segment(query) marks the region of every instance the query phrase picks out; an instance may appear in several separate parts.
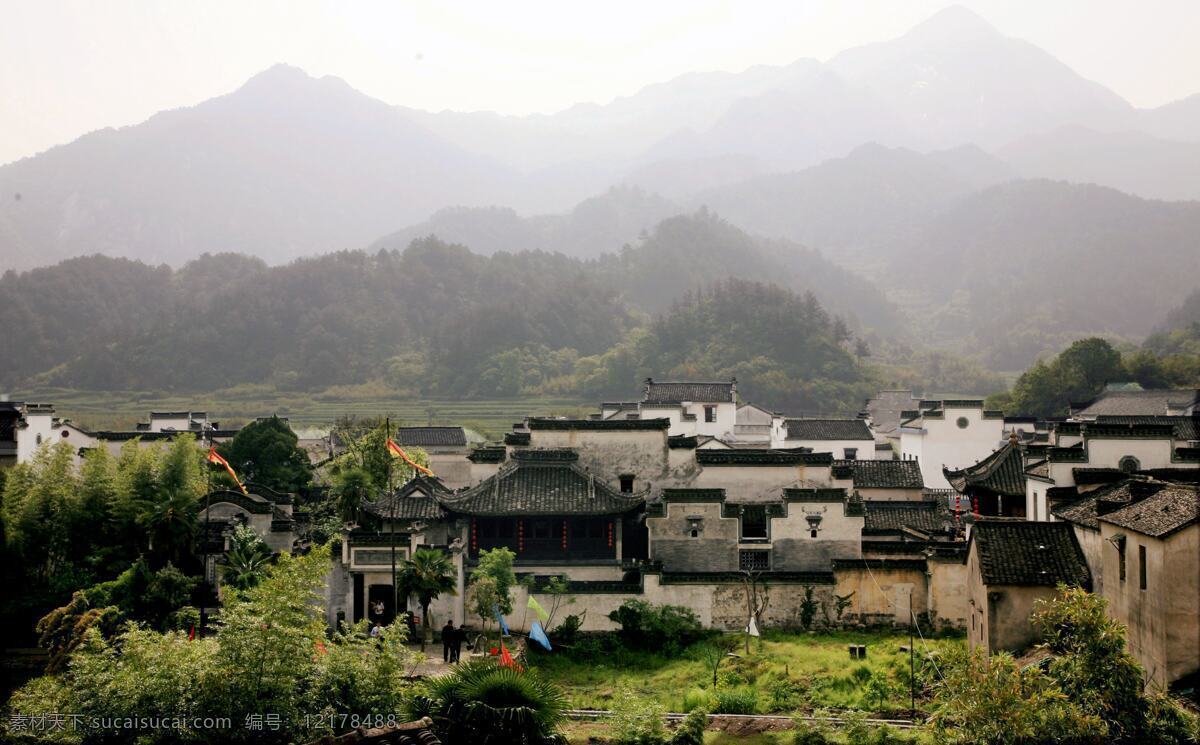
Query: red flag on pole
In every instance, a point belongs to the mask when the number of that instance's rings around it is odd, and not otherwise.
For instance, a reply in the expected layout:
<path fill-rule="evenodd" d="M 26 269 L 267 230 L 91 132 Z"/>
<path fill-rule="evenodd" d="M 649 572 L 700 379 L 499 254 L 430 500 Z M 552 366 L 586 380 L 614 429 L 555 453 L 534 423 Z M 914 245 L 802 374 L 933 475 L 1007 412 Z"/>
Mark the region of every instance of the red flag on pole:
<path fill-rule="evenodd" d="M 248 491 L 237 476 L 228 461 L 221 456 L 216 452 L 215 447 L 211 447 L 207 457 L 208 462 L 217 465 L 223 466 L 243 493 L 248 495 Z"/>
<path fill-rule="evenodd" d="M 416 470 L 428 476 L 434 476 L 433 472 L 429 469 L 417 463 L 409 457 L 405 451 L 389 437 L 387 440 L 387 447 L 390 453 L 395 457 L 399 457 Z"/>
<path fill-rule="evenodd" d="M 193 625 L 190 629 L 189 636 L 189 640 L 194 640 L 195 638 L 195 626 Z"/>
<path fill-rule="evenodd" d="M 499 665 L 512 668 L 517 670 L 521 669 L 516 663 L 504 644 L 501 642 L 500 650 L 501 650 Z"/>

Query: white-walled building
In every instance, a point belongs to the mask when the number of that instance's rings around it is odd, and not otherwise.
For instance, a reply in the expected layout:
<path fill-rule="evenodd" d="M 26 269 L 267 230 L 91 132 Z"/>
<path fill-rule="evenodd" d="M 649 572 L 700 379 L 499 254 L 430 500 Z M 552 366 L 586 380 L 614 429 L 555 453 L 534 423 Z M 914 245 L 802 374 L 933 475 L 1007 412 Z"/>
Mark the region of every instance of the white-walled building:
<path fill-rule="evenodd" d="M 81 429 L 69 421 L 58 418 L 52 404 L 19 402 L 0 402 L 0 466 L 29 462 L 42 445 L 50 446 L 60 442 L 68 442 L 75 448 L 77 453 L 83 448 L 96 447 L 97 441 L 94 435 Z"/>
<path fill-rule="evenodd" d="M 900 429 L 900 459 L 919 461 L 926 488 L 947 489 L 952 487 L 943 472 L 943 468 L 958 469 L 973 465 L 995 451 L 1004 441 L 1004 418 L 1002 412 L 985 410 L 981 399 L 963 399 L 959 400 L 921 401 L 919 409 L 902 412 Z"/>
<path fill-rule="evenodd" d="M 772 442 L 772 447 L 783 448 L 805 447 L 817 452 L 831 452 L 836 459 L 855 460 L 872 460 L 876 459 L 875 437 L 864 419 L 804 418 L 788 418 L 783 423 L 782 432 L 784 440 Z"/>
<path fill-rule="evenodd" d="M 724 382 L 657 381 L 648 377 L 644 384 L 642 400 L 633 402 L 602 402 L 600 414 L 594 417 L 603 420 L 667 419 L 670 423 L 668 433 L 672 436 L 703 436 L 735 441 L 738 423 L 738 412 L 736 379 Z"/>

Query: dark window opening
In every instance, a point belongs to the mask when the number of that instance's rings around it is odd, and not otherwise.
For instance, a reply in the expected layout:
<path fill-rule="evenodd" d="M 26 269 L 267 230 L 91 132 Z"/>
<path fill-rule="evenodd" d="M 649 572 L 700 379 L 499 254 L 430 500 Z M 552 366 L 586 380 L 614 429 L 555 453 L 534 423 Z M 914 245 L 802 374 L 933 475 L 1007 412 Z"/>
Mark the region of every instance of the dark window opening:
<path fill-rule="evenodd" d="M 632 493 L 634 488 L 634 476 L 628 474 L 619 476 L 620 491 L 623 493 Z"/>
<path fill-rule="evenodd" d="M 716 422 L 716 406 L 704 406 L 704 412 L 705 422 L 710 423 Z"/>
<path fill-rule="evenodd" d="M 1119 556 L 1119 578 L 1121 582 L 1126 581 L 1126 556 L 1125 547 L 1123 543 L 1118 546 Z"/>
<path fill-rule="evenodd" d="M 1128 473 L 1132 473 L 1140 470 L 1140 463 L 1137 458 L 1130 456 L 1125 456 L 1120 459 L 1118 467 L 1121 472 Z"/>
<path fill-rule="evenodd" d="M 746 506 L 742 508 L 741 527 L 743 539 L 767 539 L 767 522 L 765 506 Z"/>
<path fill-rule="evenodd" d="M 857 452 L 857 448 L 844 448 L 844 459 L 849 460 L 856 460 Z"/>
<path fill-rule="evenodd" d="M 1139 545 L 1138 549 L 1139 561 L 1139 586 L 1141 590 L 1147 590 L 1147 560 L 1146 547 L 1143 545 Z"/>
<path fill-rule="evenodd" d="M 754 571 L 764 571 L 769 569 L 769 552 L 764 550 L 741 550 L 739 553 L 739 567 L 741 570 Z"/>
<path fill-rule="evenodd" d="M 819 532 L 815 529 L 811 529 L 813 530 L 810 530 L 810 537 L 812 538 L 816 538 L 818 533 Z"/>
<path fill-rule="evenodd" d="M 696 529 L 692 529 L 690 532 L 690 537 L 693 538 L 698 538 L 699 536 L 699 531 Z"/>
<path fill-rule="evenodd" d="M 551 525 L 548 521 L 542 520 L 532 521 L 530 534 L 534 540 L 547 540 L 551 538 Z"/>

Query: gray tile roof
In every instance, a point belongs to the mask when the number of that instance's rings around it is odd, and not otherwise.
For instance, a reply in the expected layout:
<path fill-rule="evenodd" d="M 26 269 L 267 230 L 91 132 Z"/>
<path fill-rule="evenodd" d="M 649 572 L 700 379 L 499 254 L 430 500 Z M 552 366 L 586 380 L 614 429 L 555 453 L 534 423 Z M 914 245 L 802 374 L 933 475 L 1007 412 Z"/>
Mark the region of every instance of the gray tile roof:
<path fill-rule="evenodd" d="M 1077 541 L 1072 524 L 1064 522 L 1040 522 L 979 520 L 974 525 L 970 539 L 978 554 L 983 581 L 986 585 L 1055 586 L 1060 583 L 1090 588 L 1091 579 L 1082 550 Z"/>
<path fill-rule="evenodd" d="M 659 382 L 651 380 L 647 380 L 643 402 L 648 403 L 674 403 L 689 402 L 712 403 L 733 402 L 735 398 L 735 381 L 719 382 Z"/>
<path fill-rule="evenodd" d="M 907 502 L 901 501 L 864 500 L 863 504 L 865 509 L 864 534 L 870 532 L 899 532 L 909 527 L 926 533 L 947 533 L 947 524 L 954 519 L 947 504 L 942 501 Z"/>
<path fill-rule="evenodd" d="M 861 419 L 787 419 L 785 423 L 787 440 L 858 440 L 873 441 L 873 436 L 865 421 Z"/>
<path fill-rule="evenodd" d="M 964 469 L 954 470 L 943 467 L 943 472 L 952 486 L 961 493 L 967 493 L 968 489 L 982 490 L 1006 496 L 1025 497 L 1025 479 L 1022 453 L 1020 447 L 1010 442 L 977 463 Z"/>
<path fill-rule="evenodd" d="M 1128 415 L 1103 415 L 1096 418 L 1097 424 L 1113 424 L 1138 426 L 1145 425 L 1169 425 L 1173 427 L 1175 440 L 1196 440 L 1200 438 L 1197 433 L 1200 429 L 1200 416 L 1150 416 Z"/>
<path fill-rule="evenodd" d="M 445 513 L 434 497 L 452 493 L 439 479 L 418 475 L 407 482 L 396 490 L 393 498 L 383 497 L 363 504 L 364 511 L 377 517 L 404 520 L 420 519 L 431 520 L 443 518 Z"/>
<path fill-rule="evenodd" d="M 461 426 L 427 426 L 425 427 L 399 427 L 396 433 L 394 440 L 402 446 L 466 446 L 467 440 L 464 430 Z"/>
<path fill-rule="evenodd" d="M 1100 510 L 1099 520 L 1152 537 L 1165 538 L 1200 521 L 1200 497 L 1195 485 L 1161 484 L 1159 489 L 1154 493 L 1128 505 L 1111 511 Z"/>
<path fill-rule="evenodd" d="M 894 431 L 900 424 L 902 411 L 915 409 L 918 399 L 911 390 L 886 390 L 881 391 L 866 402 L 865 409 L 871 417 L 872 425 L 877 432 L 886 433 Z"/>
<path fill-rule="evenodd" d="M 509 465 L 474 487 L 437 498 L 443 507 L 451 512 L 477 516 L 564 515 L 604 515 L 624 513 L 644 505 L 644 497 L 621 493 L 577 466 L 577 453 L 564 449 L 532 449 L 513 451 Z"/>
<path fill-rule="evenodd" d="M 834 469 L 845 468 L 850 470 L 856 488 L 877 488 L 922 489 L 924 485 L 918 461 L 912 460 L 834 460 Z"/>
<path fill-rule="evenodd" d="M 828 453 L 813 453 L 804 448 L 778 450 L 754 448 L 735 448 L 731 449 L 697 449 L 695 453 L 697 463 L 703 466 L 770 466 L 793 465 L 832 465 L 832 455 Z"/>
<path fill-rule="evenodd" d="M 1077 416 L 1092 417 L 1103 415 L 1136 416 L 1165 416 L 1170 411 L 1194 409 L 1200 402 L 1200 389 L 1180 389 L 1178 390 L 1106 391 L 1091 401 L 1079 404 L 1072 404 L 1071 409 Z"/>
<path fill-rule="evenodd" d="M 561 431 L 577 430 L 602 431 L 624 431 L 669 430 L 670 420 L 666 418 L 628 419 L 574 419 L 542 417 L 528 419 L 527 427 L 532 431 L 556 430 Z"/>

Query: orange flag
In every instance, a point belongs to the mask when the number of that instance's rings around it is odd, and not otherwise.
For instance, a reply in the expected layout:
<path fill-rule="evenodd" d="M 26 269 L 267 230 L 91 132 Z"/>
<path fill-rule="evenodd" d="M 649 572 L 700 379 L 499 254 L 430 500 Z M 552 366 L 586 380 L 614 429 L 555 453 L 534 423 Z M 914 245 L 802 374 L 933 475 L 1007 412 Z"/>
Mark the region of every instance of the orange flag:
<path fill-rule="evenodd" d="M 434 476 L 433 472 L 429 469 L 417 463 L 410 458 L 404 450 L 389 437 L 387 440 L 387 448 L 394 457 L 399 457 L 415 469 L 428 476 Z"/>
<path fill-rule="evenodd" d="M 219 465 L 224 467 L 243 493 L 248 495 L 248 491 L 242 483 L 228 462 L 216 452 L 215 447 L 211 447 L 207 457 L 208 462 L 214 464 Z"/>

